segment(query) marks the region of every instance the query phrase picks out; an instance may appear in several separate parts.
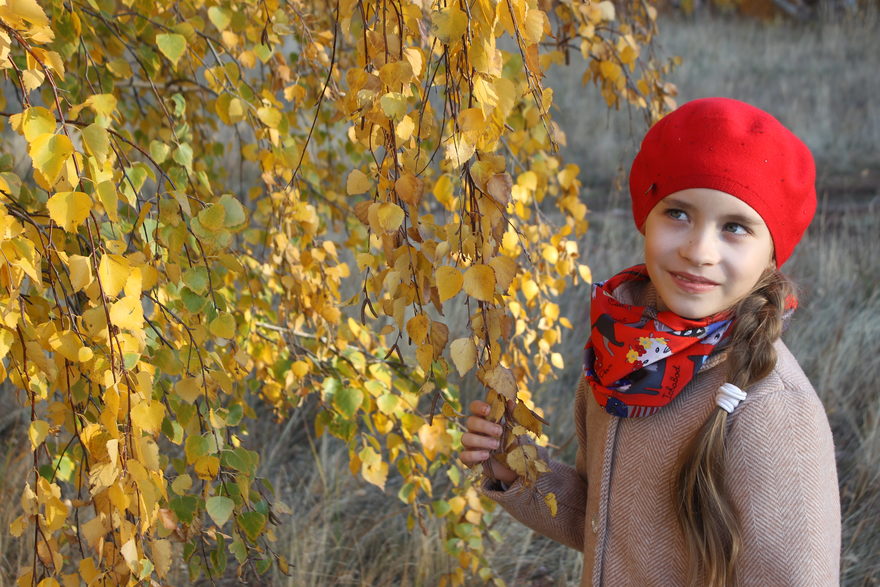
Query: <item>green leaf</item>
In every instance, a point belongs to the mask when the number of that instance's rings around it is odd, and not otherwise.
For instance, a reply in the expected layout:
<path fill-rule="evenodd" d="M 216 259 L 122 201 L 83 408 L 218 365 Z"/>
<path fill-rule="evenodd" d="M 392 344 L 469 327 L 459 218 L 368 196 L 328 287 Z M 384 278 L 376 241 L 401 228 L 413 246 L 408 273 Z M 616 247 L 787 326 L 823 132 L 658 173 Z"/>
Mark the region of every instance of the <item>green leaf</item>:
<path fill-rule="evenodd" d="M 399 404 L 399 397 L 395 395 L 386 393 L 377 399 L 377 406 L 382 413 L 389 415 L 393 413 Z"/>
<path fill-rule="evenodd" d="M 189 312 L 193 314 L 199 313 L 207 304 L 208 300 L 192 291 L 189 288 L 185 287 L 181 289 L 180 294 L 184 305 Z"/>
<path fill-rule="evenodd" d="M 163 163 L 167 158 L 171 151 L 170 146 L 160 141 L 152 140 L 149 147 L 151 157 L 159 164 Z"/>
<path fill-rule="evenodd" d="M 156 34 L 156 40 L 157 46 L 162 54 L 170 60 L 176 69 L 178 62 L 182 56 L 186 49 L 187 44 L 184 36 L 179 34 L 169 33 L 171 34 Z"/>
<path fill-rule="evenodd" d="M 195 513 L 199 506 L 200 500 L 196 497 L 191 495 L 177 496 L 169 501 L 169 507 L 175 514 L 179 521 L 188 524 L 192 522 Z"/>
<path fill-rule="evenodd" d="M 217 231 L 223 228 L 225 223 L 226 213 L 224 206 L 218 203 L 216 204 L 212 204 L 200 211 L 197 217 L 202 227 L 210 231 Z"/>
<path fill-rule="evenodd" d="M 206 510 L 208 514 L 218 527 L 222 527 L 230 517 L 234 508 L 234 503 L 232 499 L 224 496 L 216 496 L 209 498 L 206 502 Z"/>
<path fill-rule="evenodd" d="M 363 401 L 364 395 L 361 390 L 353 387 L 342 387 L 334 394 L 333 401 L 336 408 L 343 414 L 350 418 L 357 412 Z"/>
<path fill-rule="evenodd" d="M 237 522 L 250 540 L 254 541 L 261 535 L 266 523 L 266 516 L 256 511 L 252 511 L 246 512 L 237 517 Z"/>
<path fill-rule="evenodd" d="M 198 294 L 204 294 L 207 290 L 209 283 L 209 277 L 207 269 L 203 266 L 197 266 L 185 271 L 182 277 L 183 283 L 194 292 Z"/>
<path fill-rule="evenodd" d="M 193 155 L 193 148 L 187 143 L 182 143 L 175 150 L 172 156 L 173 160 L 185 168 L 189 171 L 192 171 Z"/>
<path fill-rule="evenodd" d="M 240 201 L 234 197 L 228 194 L 224 194 L 217 202 L 222 205 L 225 212 L 224 226 L 229 229 L 234 230 L 243 226 L 247 221 L 247 215 L 245 210 Z"/>
<path fill-rule="evenodd" d="M 221 32 L 227 28 L 231 21 L 231 16 L 229 10 L 221 7 L 213 6 L 208 9 L 208 17 L 212 24 Z"/>
<path fill-rule="evenodd" d="M 258 453 L 246 449 L 241 446 L 232 450 L 224 450 L 221 455 L 221 462 L 223 466 L 234 469 L 249 476 L 253 476 L 256 470 L 259 459 Z"/>
<path fill-rule="evenodd" d="M 188 462 L 192 463 L 199 457 L 210 454 L 211 450 L 211 440 L 205 436 L 197 435 L 190 435 L 186 438 L 185 447 L 185 451 Z"/>

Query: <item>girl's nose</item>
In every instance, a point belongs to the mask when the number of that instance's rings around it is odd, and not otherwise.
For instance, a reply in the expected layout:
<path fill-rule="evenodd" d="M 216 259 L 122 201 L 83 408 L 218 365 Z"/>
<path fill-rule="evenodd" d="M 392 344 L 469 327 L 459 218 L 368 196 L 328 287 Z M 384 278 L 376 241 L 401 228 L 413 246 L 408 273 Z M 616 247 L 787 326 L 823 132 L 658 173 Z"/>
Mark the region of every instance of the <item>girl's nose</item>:
<path fill-rule="evenodd" d="M 689 232 L 687 236 L 679 250 L 681 256 L 696 266 L 711 265 L 719 262 L 719 249 L 716 235 L 710 230 L 700 230 L 696 229 Z"/>

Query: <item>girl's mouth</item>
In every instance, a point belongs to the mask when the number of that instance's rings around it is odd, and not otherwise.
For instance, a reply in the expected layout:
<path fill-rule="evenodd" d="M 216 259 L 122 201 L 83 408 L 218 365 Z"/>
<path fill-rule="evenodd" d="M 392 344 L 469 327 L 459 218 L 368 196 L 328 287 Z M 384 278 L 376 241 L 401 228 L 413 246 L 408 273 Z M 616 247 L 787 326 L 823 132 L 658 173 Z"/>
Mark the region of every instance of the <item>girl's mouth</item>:
<path fill-rule="evenodd" d="M 703 293 L 711 290 L 719 284 L 706 278 L 687 273 L 669 272 L 675 284 L 681 289 L 690 293 Z"/>

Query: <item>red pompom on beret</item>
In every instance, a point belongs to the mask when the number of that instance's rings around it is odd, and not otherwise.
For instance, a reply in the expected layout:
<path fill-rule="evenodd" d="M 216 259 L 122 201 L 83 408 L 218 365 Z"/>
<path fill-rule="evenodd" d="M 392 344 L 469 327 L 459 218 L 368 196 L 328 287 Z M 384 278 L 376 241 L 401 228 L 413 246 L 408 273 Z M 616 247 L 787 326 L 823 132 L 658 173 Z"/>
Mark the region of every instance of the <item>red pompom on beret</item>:
<path fill-rule="evenodd" d="M 787 260 L 812 219 L 816 210 L 815 164 L 807 146 L 770 114 L 743 102 L 726 98 L 705 98 L 686 103 L 657 122 L 646 134 L 630 171 L 630 192 L 635 223 L 641 232 L 650 210 L 666 196 L 685 189 L 696 188 L 714 189 L 733 195 L 753 208 L 763 218 L 773 239 L 777 268 Z"/>

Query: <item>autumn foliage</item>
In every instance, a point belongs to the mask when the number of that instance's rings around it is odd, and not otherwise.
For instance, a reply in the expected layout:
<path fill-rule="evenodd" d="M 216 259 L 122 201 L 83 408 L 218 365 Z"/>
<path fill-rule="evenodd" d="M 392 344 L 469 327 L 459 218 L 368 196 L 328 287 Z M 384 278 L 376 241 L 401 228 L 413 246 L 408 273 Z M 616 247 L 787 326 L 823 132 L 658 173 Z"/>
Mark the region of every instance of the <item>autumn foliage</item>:
<path fill-rule="evenodd" d="M 541 437 L 541 418 L 527 389 L 564 366 L 555 347 L 568 323 L 554 300 L 573 282 L 590 277 L 574 239 L 587 228 L 577 168 L 555 154 L 566 135 L 552 120 L 553 92 L 542 85 L 542 75 L 552 64 L 567 64 L 600 88 L 609 107 L 629 103 L 656 117 L 666 108 L 672 89 L 660 79 L 664 69 L 649 58 L 655 11 L 645 2 L 480 0 L 470 3 L 391 0 L 288 1 L 6 0 L 0 4 L 0 108 L 5 129 L 0 166 L 0 283 L 0 371 L 29 408 L 33 475 L 23 483 L 20 514 L 8 531 L 33 545 L 33 564 L 20 572 L 20 585 L 128 584 L 167 580 L 174 559 L 183 561 L 192 577 L 218 578 L 232 562 L 242 578 L 288 564 L 273 548 L 274 527 L 288 510 L 259 475 L 259 459 L 246 434 L 257 401 L 269 404 L 280 417 L 318 402 L 314 434 L 333 434 L 349 446 L 351 471 L 382 489 L 392 474 L 414 527 L 427 514 L 447 519 L 446 547 L 462 565 L 444 580 L 462 584 L 469 575 L 493 578 L 482 554 L 489 508 L 452 458 L 461 407 L 451 373 L 480 380 L 508 434 L 500 457 L 531 482 L 545 468 L 528 438 Z M 435 493 L 432 482 L 443 470 L 453 492 Z M 446 322 L 452 306 L 463 308 L 464 324 Z"/>

